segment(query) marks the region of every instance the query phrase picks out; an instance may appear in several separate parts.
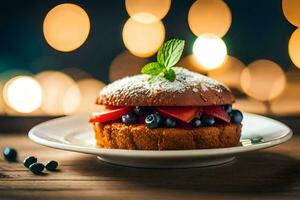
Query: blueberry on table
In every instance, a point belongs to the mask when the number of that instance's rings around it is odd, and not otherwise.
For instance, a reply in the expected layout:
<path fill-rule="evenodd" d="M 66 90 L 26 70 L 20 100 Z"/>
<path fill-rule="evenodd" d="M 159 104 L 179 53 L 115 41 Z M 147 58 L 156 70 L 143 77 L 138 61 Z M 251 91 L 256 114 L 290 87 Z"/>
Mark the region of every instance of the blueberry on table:
<path fill-rule="evenodd" d="M 33 156 L 29 156 L 25 158 L 23 162 L 24 166 L 28 168 L 29 168 L 30 165 L 37 162 L 37 158 Z"/>
<path fill-rule="evenodd" d="M 58 162 L 54 161 L 50 161 L 46 163 L 45 168 L 49 171 L 55 171 L 56 170 L 58 166 Z"/>
<path fill-rule="evenodd" d="M 225 112 L 230 113 L 231 113 L 232 109 L 232 105 L 228 104 L 229 105 L 225 105 L 224 108 Z"/>
<path fill-rule="evenodd" d="M 238 110 L 232 110 L 231 114 L 230 112 L 231 121 L 232 123 L 237 124 L 241 123 L 243 119 L 243 114 Z"/>
<path fill-rule="evenodd" d="M 122 116 L 122 121 L 125 125 L 129 125 L 136 124 L 137 122 L 137 117 L 132 113 L 128 114 Z"/>
<path fill-rule="evenodd" d="M 196 127 L 200 127 L 202 124 L 201 120 L 198 118 L 194 118 L 191 122 L 192 126 L 196 128 Z"/>
<path fill-rule="evenodd" d="M 157 113 L 156 114 L 152 114 L 148 115 L 145 119 L 145 123 L 147 127 L 152 129 L 153 128 L 157 128 L 161 125 L 163 120 L 161 116 Z"/>
<path fill-rule="evenodd" d="M 207 115 L 203 115 L 205 116 L 201 116 L 201 121 L 204 126 L 210 126 L 214 124 L 215 122 L 215 121 L 214 117 Z"/>
<path fill-rule="evenodd" d="M 176 127 L 176 120 L 172 118 L 166 118 L 164 124 L 166 125 L 164 126 L 168 128 L 172 128 Z"/>
<path fill-rule="evenodd" d="M 3 154 L 4 158 L 8 161 L 13 162 L 17 160 L 17 151 L 14 149 L 9 147 L 5 147 L 3 150 Z"/>
<path fill-rule="evenodd" d="M 42 163 L 34 163 L 29 166 L 30 171 L 34 173 L 35 174 L 41 174 L 45 167 Z"/>

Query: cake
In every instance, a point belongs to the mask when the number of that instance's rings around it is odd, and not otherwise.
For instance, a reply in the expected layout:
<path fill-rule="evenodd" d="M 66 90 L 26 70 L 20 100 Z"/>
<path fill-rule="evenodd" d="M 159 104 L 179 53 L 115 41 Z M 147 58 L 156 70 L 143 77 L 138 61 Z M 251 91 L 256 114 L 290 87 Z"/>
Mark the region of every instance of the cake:
<path fill-rule="evenodd" d="M 151 76 L 148 74 L 141 74 L 123 78 L 105 86 L 100 92 L 96 102 L 100 106 L 100 111 L 93 113 L 90 121 L 93 125 L 97 146 L 101 148 L 118 149 L 143 150 L 177 150 L 200 149 L 221 148 L 237 146 L 240 140 L 243 115 L 239 110 L 232 109 L 232 104 L 235 100 L 229 88 L 221 83 L 206 76 L 180 67 L 172 67 L 172 72 L 174 75 L 171 81 L 166 76 L 161 73 Z"/>
<path fill-rule="evenodd" d="M 235 113 L 241 114 L 236 110 L 232 110 L 231 105 L 234 101 L 234 97 L 228 88 L 220 83 L 203 75 L 178 67 L 173 67 L 177 77 L 173 83 L 161 77 L 157 77 L 158 80 L 152 83 L 148 81 L 148 75 L 142 74 L 124 78 L 116 81 L 108 85 L 102 89 L 97 99 L 97 104 L 105 106 L 102 112 L 102 119 L 100 113 L 94 113 L 91 122 L 93 123 L 97 145 L 102 148 L 123 149 L 156 150 L 173 150 L 213 148 L 230 147 L 238 145 L 242 126 L 239 120 L 235 121 L 229 116 Z M 157 126 L 151 127 L 145 121 L 148 116 L 157 116 L 162 119 Z M 107 119 L 103 118 L 103 113 L 107 113 Z M 108 116 L 115 111 L 115 115 Z"/>

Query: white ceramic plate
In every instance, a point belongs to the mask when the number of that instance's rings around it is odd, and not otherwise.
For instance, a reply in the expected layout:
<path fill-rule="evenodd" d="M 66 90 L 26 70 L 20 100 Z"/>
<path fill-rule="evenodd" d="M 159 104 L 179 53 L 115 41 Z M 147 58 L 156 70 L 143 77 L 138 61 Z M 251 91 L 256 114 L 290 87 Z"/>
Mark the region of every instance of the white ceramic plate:
<path fill-rule="evenodd" d="M 277 145 L 286 141 L 291 138 L 292 132 L 290 128 L 278 121 L 265 117 L 253 114 L 244 113 L 243 127 L 242 129 L 241 146 L 226 148 L 191 150 L 179 150 L 157 151 L 131 150 L 102 149 L 95 146 L 94 135 L 91 125 L 88 122 L 88 116 L 76 116 L 64 117 L 48 121 L 40 124 L 31 129 L 28 136 L 37 143 L 47 146 L 59 149 L 84 153 L 97 155 L 100 160 L 120 165 L 139 167 L 160 168 L 177 168 L 196 167 L 216 165 L 225 163 L 234 160 L 234 154 L 262 149 Z M 258 143 L 251 143 L 250 137 L 262 137 L 263 139 Z"/>

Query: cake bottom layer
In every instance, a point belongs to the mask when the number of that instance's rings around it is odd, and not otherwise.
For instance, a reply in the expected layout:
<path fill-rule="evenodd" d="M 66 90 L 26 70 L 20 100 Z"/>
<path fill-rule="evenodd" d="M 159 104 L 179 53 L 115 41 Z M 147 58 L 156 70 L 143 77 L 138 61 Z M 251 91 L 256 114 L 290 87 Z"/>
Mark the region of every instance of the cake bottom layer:
<path fill-rule="evenodd" d="M 96 137 L 97 146 L 102 148 L 119 149 L 149 150 L 182 150 L 193 149 L 218 148 L 238 146 L 241 134 L 241 124 L 225 124 L 208 127 L 203 127 L 187 129 L 183 128 L 163 128 L 149 129 L 143 124 L 133 125 L 127 126 L 121 123 L 110 123 L 106 124 L 98 123 L 94 123 L 95 139 Z"/>

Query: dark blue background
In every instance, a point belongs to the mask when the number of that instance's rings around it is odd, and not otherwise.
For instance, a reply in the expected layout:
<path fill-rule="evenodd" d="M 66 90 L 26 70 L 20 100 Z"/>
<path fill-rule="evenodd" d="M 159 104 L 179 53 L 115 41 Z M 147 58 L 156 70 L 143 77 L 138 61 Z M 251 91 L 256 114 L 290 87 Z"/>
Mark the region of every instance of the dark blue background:
<path fill-rule="evenodd" d="M 123 25 L 128 18 L 125 8 L 125 4 L 123 0 L 101 0 L 61 1 L 53 0 L 49 1 L 43 0 L 31 0 L 20 1 L 1 2 L 0 23 L 0 72 L 12 69 L 23 69 L 28 70 L 34 73 L 47 69 L 60 69 L 68 67 L 77 67 L 87 71 L 97 78 L 108 83 L 108 69 L 113 58 L 125 49 L 122 40 L 121 33 Z M 228 53 L 240 59 L 246 64 L 258 59 L 263 58 L 270 59 L 278 63 L 282 68 L 287 69 L 292 66 L 288 53 L 287 47 L 290 36 L 296 28 L 284 18 L 281 5 L 281 0 L 225 0 L 232 12 L 232 24 L 229 31 L 224 38 L 228 48 Z M 91 29 L 90 34 L 86 42 L 78 49 L 72 52 L 66 53 L 57 51 L 51 48 L 46 42 L 43 36 L 42 29 L 43 20 L 49 10 L 55 6 L 65 2 L 73 2 L 83 7 L 87 12 L 90 18 L 91 24 Z M 171 8 L 168 14 L 163 20 L 166 28 L 167 38 L 174 37 L 184 38 L 187 42 L 187 47 L 184 54 L 190 54 L 195 37 L 190 30 L 187 23 L 187 17 L 188 11 L 194 0 L 173 0 Z"/>

